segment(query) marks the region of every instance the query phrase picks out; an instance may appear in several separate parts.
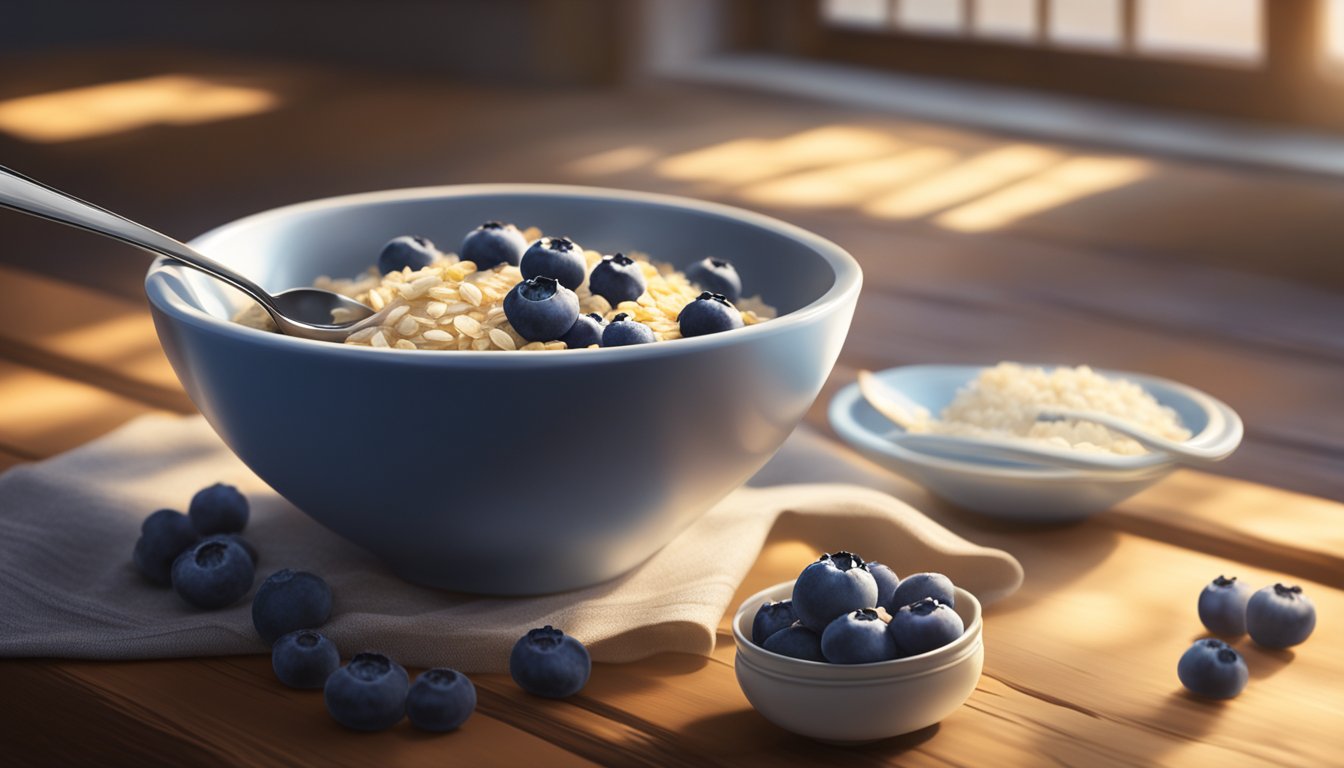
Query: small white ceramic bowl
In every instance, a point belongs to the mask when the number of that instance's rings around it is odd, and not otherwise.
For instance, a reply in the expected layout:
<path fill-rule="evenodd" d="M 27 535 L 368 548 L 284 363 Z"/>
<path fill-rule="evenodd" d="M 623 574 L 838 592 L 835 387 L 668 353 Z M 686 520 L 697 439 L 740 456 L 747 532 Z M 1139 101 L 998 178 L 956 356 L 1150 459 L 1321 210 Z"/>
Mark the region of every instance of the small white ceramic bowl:
<path fill-rule="evenodd" d="M 1060 522 L 1081 519 L 1107 509 L 1157 482 L 1179 466 L 1167 454 L 1150 453 L 1111 460 L 1112 467 L 1095 469 L 1037 468 L 1009 462 L 955 459 L 903 448 L 886 437 L 895 426 L 865 401 L 856 383 L 836 393 L 829 407 L 830 424 L 844 440 L 872 460 L 916 482 L 947 501 L 987 516 L 1026 522 Z M 1199 390 L 1162 378 L 1129 372 L 1098 370 L 1104 376 L 1127 379 L 1140 385 L 1160 403 L 1173 408 L 1192 435 L 1187 444 L 1231 454 L 1243 438 L 1243 423 L 1229 406 Z M 970 382 L 984 367 L 972 366 L 916 365 L 890 369 L 875 373 L 882 384 L 936 414 L 952 401 L 958 389 Z"/>
<path fill-rule="evenodd" d="M 861 744 L 909 733 L 942 721 L 968 699 L 980 678 L 984 657 L 980 603 L 971 593 L 956 587 L 956 610 L 966 626 L 962 636 L 950 644 L 924 654 L 871 664 L 839 665 L 796 659 L 766 651 L 749 640 L 757 609 L 765 602 L 787 599 L 792 595 L 794 581 L 786 581 L 762 591 L 745 600 L 734 616 L 732 628 L 736 646 L 735 668 L 738 683 L 752 706 L 769 721 L 791 732 L 829 743 Z"/>

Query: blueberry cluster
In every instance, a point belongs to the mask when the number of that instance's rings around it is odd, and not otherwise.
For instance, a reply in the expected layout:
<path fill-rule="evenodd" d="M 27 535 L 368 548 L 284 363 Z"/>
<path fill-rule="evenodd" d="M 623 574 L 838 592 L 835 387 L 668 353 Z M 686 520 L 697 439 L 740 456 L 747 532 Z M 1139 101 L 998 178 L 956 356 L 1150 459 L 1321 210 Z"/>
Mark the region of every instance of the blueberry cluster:
<path fill-rule="evenodd" d="M 1301 587 L 1277 583 L 1254 592 L 1243 582 L 1220 575 L 1204 588 L 1198 599 L 1197 608 L 1200 620 L 1211 633 L 1229 638 L 1239 637 L 1248 633 L 1255 643 L 1269 649 L 1284 649 L 1305 642 L 1316 626 L 1315 606 L 1302 592 Z M 1193 693 L 1209 698 L 1222 699 L 1235 697 L 1244 689 L 1249 677 L 1247 664 L 1242 656 L 1224 640 L 1205 638 L 1197 641 L 1184 653 L 1178 663 L 1177 674 L 1182 684 Z"/>
<path fill-rule="evenodd" d="M 140 536 L 133 547 L 132 562 L 142 576 L 155 585 L 172 588 L 186 602 L 199 609 L 210 610 L 226 607 L 238 601 L 249 591 L 253 583 L 257 558 L 257 552 L 240 534 L 249 519 L 249 506 L 246 498 L 233 486 L 217 483 L 196 493 L 191 500 L 186 515 L 171 509 L 161 509 L 147 516 L 142 523 Z"/>
<path fill-rule="evenodd" d="M 753 620 L 752 641 L 768 651 L 804 660 L 842 664 L 872 663 L 921 654 L 949 644 L 964 633 L 963 619 L 955 612 L 955 587 L 946 576 L 936 573 L 918 573 L 901 580 L 889 566 L 867 561 L 849 552 L 825 554 L 804 569 L 795 583 L 792 599 L 763 604 Z"/>

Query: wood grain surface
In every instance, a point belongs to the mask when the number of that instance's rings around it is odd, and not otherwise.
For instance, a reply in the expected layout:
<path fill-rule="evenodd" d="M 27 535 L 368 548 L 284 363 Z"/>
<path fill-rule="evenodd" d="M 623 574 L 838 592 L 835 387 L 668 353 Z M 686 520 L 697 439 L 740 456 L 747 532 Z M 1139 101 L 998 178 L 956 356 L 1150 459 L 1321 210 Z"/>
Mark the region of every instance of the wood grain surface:
<path fill-rule="evenodd" d="M 905 499 L 964 537 L 1013 552 L 1027 571 L 1022 591 L 986 612 L 986 672 L 969 702 L 941 724 L 901 738 L 853 749 L 815 743 L 776 729 L 750 709 L 734 679 L 732 641 L 725 617 L 711 658 L 665 655 L 626 665 L 598 665 L 581 695 L 559 702 L 526 697 L 504 675 L 477 676 L 481 706 L 462 731 L 436 738 L 402 725 L 373 736 L 345 733 L 324 714 L 319 695 L 276 685 L 264 656 L 126 663 L 5 659 L 0 731 L 5 765 L 430 765 L 439 764 L 774 765 L 1337 765 L 1344 750 L 1344 622 L 1344 543 L 1344 417 L 1337 405 L 1344 369 L 1337 286 L 1258 276 L 1274 266 L 1255 262 L 1257 248 L 1232 242 L 1227 269 L 1187 250 L 1193 227 L 1163 215 L 1166 232 L 1131 232 L 1116 223 L 1154 204 L 1130 198 L 1100 227 L 1095 207 L 1044 214 L 980 239 L 943 231 L 928 222 L 885 224 L 846 210 L 778 209 L 780 214 L 841 241 L 864 263 L 867 283 L 848 345 L 809 422 L 824 432 L 824 401 L 858 369 L 924 361 L 1082 360 L 1161 373 L 1217 393 L 1246 416 L 1247 444 L 1217 475 L 1185 470 L 1085 524 L 1041 528 L 994 523 L 950 507 L 843 448 L 849 475 L 798 479 L 861 482 Z M 106 283 L 88 279 L 91 268 L 0 266 L 0 469 L 72 448 L 144 412 L 193 412 L 157 346 L 143 301 L 128 295 L 143 261 L 96 259 Z M 787 135 L 818 126 L 815 111 L 785 100 L 668 88 L 654 95 L 567 94 L 564 103 L 600 117 L 635 112 L 619 125 L 530 145 L 508 126 L 490 143 L 488 126 L 459 124 L 419 135 L 331 184 L 312 169 L 376 130 L 360 120 L 338 128 L 290 158 L 297 175 L 246 198 L 249 209 L 329 191 L 443 180 L 534 178 L 666 189 L 743 202 L 739 188 L 658 177 L 651 159 L 623 171 L 573 165 L 575 159 L 642 145 L 661 158 L 738 135 Z M 1284 578 L 1304 585 L 1322 616 L 1313 638 L 1292 651 L 1270 652 L 1239 641 L 1253 673 L 1240 698 L 1220 705 L 1188 697 L 1175 679 L 1176 659 L 1200 633 L 1194 603 L 1201 586 L 1222 572 L 1261 586 Z M 339 100 L 332 82 L 307 70 L 221 63 L 281 82 L 309 120 L 375 102 L 392 107 L 433 90 L 506 123 L 522 110 L 499 96 L 431 83 L 383 83 L 353 75 Z M 34 166 L 58 171 L 85 157 L 98 172 L 84 176 L 105 192 L 127 192 L 131 159 L 180 154 L 210 138 L 239 143 L 257 127 L 204 126 L 191 140 L 166 130 L 116 146 L 20 147 Z M 128 201 L 128 212 L 198 230 L 238 213 L 243 190 L 262 170 L 210 155 L 192 173 L 219 174 L 219 185 L 189 206 L 152 183 Z M 738 599 L 791 576 L 819 550 L 852 545 L 854 536 L 784 518 L 740 589 Z M 1224 188 L 1251 199 L 1264 180 L 1246 172 L 1152 160 L 1158 170 L 1150 194 L 1163 201 L 1183 190 Z M 1004 140 L 950 129 L 837 111 L 824 117 L 970 152 Z M 458 148 L 429 155 L 435 169 L 455 162 L 455 174 L 394 175 L 415 153 L 446 137 L 517 149 L 511 157 Z M 1312 203 L 1344 199 L 1344 186 L 1273 177 L 1272 192 Z M 4 242 L 28 249 L 53 228 L 30 229 L 0 219 Z M 280 144 L 300 131 L 284 114 L 268 124 Z M 1258 236 L 1252 209 L 1232 225 L 1247 241 Z M 1312 221 L 1317 236 L 1341 225 L 1332 214 Z M 155 60 L 130 57 L 121 64 L 130 73 Z M 65 69 L 72 81 L 88 75 L 75 59 Z M 74 237 L 85 251 L 117 249 Z M 145 179 L 170 179 L 167 169 L 150 168 Z"/>

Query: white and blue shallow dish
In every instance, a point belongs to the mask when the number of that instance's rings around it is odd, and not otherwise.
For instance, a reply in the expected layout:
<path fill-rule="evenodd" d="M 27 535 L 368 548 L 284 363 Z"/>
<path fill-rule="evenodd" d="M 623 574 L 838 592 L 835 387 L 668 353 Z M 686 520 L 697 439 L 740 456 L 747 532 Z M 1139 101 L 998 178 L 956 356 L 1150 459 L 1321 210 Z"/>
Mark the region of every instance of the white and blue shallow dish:
<path fill-rule="evenodd" d="M 829 406 L 829 421 L 838 434 L 866 457 L 922 485 L 932 493 L 956 505 L 992 517 L 1031 522 L 1058 522 L 1081 519 L 1105 510 L 1157 482 L 1179 466 L 1168 454 L 1156 453 L 1110 458 L 1096 469 L 1040 468 L 1007 461 L 965 460 L 916 451 L 898 445 L 887 437 L 897 428 L 866 401 L 855 383 L 837 393 Z M 1105 377 L 1127 379 L 1141 386 L 1161 404 L 1172 408 L 1192 435 L 1187 444 L 1230 454 L 1242 440 L 1243 421 L 1229 406 L 1199 390 L 1162 378 L 1129 372 L 1098 370 Z M 984 367 L 959 365 L 916 365 L 890 369 L 875 373 L 882 385 L 934 414 L 939 414 Z"/>

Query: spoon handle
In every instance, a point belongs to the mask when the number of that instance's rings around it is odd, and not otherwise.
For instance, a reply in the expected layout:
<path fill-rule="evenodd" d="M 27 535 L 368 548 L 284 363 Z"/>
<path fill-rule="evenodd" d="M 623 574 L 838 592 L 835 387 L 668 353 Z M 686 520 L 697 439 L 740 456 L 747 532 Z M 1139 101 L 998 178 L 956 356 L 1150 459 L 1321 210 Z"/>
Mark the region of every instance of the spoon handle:
<path fill-rule="evenodd" d="M 0 165 L 0 206 L 106 236 L 151 252 L 165 256 L 206 273 L 239 289 L 275 315 L 275 307 L 268 293 L 254 282 L 192 249 L 179 241 Z"/>
<path fill-rule="evenodd" d="M 1231 452 L 1224 449 L 1211 450 L 1167 439 L 1150 433 L 1120 418 L 1102 413 L 1063 408 L 1047 407 L 1037 411 L 1037 418 L 1043 420 L 1057 420 L 1068 419 L 1092 422 L 1129 437 L 1150 450 L 1168 453 L 1177 458 L 1183 463 L 1202 465 L 1216 462 L 1226 457 Z"/>

